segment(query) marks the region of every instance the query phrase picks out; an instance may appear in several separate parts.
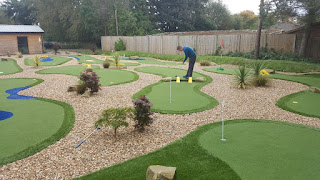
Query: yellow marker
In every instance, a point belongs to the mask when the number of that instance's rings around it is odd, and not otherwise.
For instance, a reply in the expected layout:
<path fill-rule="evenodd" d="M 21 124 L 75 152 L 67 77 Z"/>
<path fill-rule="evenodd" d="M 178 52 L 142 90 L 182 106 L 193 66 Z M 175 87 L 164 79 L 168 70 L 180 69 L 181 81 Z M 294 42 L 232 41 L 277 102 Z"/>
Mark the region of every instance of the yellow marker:
<path fill-rule="evenodd" d="M 294 104 L 297 104 L 299 102 L 293 101 Z"/>
<path fill-rule="evenodd" d="M 189 77 L 188 82 L 188 83 L 192 83 L 192 77 Z"/>
<path fill-rule="evenodd" d="M 110 82 L 110 84 L 113 84 L 115 82 Z"/>
<path fill-rule="evenodd" d="M 180 77 L 176 77 L 176 83 L 180 83 Z"/>

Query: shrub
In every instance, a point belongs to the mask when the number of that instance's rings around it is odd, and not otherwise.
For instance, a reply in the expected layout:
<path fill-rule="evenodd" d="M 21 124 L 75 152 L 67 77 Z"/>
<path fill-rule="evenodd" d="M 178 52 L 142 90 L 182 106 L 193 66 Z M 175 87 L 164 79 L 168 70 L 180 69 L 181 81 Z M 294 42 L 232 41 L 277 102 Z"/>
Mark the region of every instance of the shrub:
<path fill-rule="evenodd" d="M 266 86 L 269 81 L 269 78 L 265 75 L 263 75 L 259 74 L 258 76 L 254 76 L 252 80 L 252 84 L 256 86 Z"/>
<path fill-rule="evenodd" d="M 34 63 L 37 68 L 39 66 L 41 61 L 40 60 L 40 56 L 36 55 L 35 55 L 34 59 Z"/>
<path fill-rule="evenodd" d="M 122 126 L 128 127 L 128 122 L 126 121 L 128 118 L 132 118 L 134 113 L 133 114 L 134 110 L 131 108 L 126 107 L 124 108 L 113 108 L 107 109 L 102 112 L 102 114 L 98 120 L 95 124 L 96 127 L 101 126 L 112 126 L 112 127 L 114 130 L 114 135 L 116 138 L 117 133 L 117 129 Z"/>
<path fill-rule="evenodd" d="M 18 54 L 18 58 L 22 58 L 23 56 L 21 52 L 18 52 L 17 56 Z"/>
<path fill-rule="evenodd" d="M 109 68 L 110 64 L 109 62 L 104 62 L 103 65 L 104 68 Z"/>
<path fill-rule="evenodd" d="M 87 89 L 87 87 L 85 83 L 83 82 L 81 83 L 76 86 L 76 90 L 77 94 L 84 94 Z"/>
<path fill-rule="evenodd" d="M 200 65 L 203 66 L 211 66 L 211 62 L 206 60 L 202 60 L 204 61 L 200 61 Z"/>
<path fill-rule="evenodd" d="M 121 38 L 116 42 L 114 43 L 115 49 L 115 51 L 122 51 L 126 50 L 126 46 L 122 38 Z"/>
<path fill-rule="evenodd" d="M 56 44 L 55 43 L 52 47 L 52 48 L 54 51 L 55 55 L 56 55 L 58 51 L 61 47 L 60 45 Z"/>
<path fill-rule="evenodd" d="M 97 47 L 96 45 L 93 46 L 89 49 L 91 50 L 93 55 L 94 55 L 98 54 L 96 53 Z"/>
<path fill-rule="evenodd" d="M 116 52 L 114 55 L 114 61 L 117 68 L 118 66 L 120 61 L 120 57 L 119 53 Z"/>
<path fill-rule="evenodd" d="M 239 66 L 239 69 L 240 70 L 236 71 L 235 80 L 238 86 L 238 88 L 245 88 L 245 85 L 247 85 L 247 81 L 249 76 L 250 76 L 250 70 L 247 69 L 245 65 L 241 65 L 243 66 Z"/>
<path fill-rule="evenodd" d="M 80 79 L 85 85 L 86 89 L 90 89 L 90 93 L 92 94 L 99 91 L 100 87 L 99 80 L 99 78 L 96 73 L 92 71 L 93 72 L 90 72 L 86 70 L 86 71 L 81 73 L 80 78 Z"/>
<path fill-rule="evenodd" d="M 253 64 L 254 75 L 256 76 L 260 76 L 259 75 L 261 71 L 264 67 L 264 64 L 266 64 L 262 61 L 255 61 Z"/>
<path fill-rule="evenodd" d="M 151 112 L 152 103 L 149 100 L 149 99 L 144 96 L 140 96 L 139 99 L 136 100 L 132 103 L 134 103 L 135 111 L 135 116 L 134 120 L 136 121 L 135 128 L 141 130 L 139 131 L 144 131 L 145 128 L 144 127 L 149 125 L 153 123 L 153 118 L 151 117 L 153 113 L 154 112 Z"/>

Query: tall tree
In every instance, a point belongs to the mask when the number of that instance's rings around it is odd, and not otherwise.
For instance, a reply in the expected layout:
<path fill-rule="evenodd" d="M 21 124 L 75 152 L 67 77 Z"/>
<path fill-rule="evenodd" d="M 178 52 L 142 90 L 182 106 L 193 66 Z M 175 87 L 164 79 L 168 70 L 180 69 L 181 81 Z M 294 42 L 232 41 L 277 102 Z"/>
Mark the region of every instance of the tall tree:
<path fill-rule="evenodd" d="M 7 16 L 14 21 L 15 24 L 21 24 L 30 25 L 36 23 L 36 14 L 37 10 L 34 4 L 33 0 L 7 0 L 2 3 L 2 8 L 4 8 Z"/>
<path fill-rule="evenodd" d="M 259 17 L 259 21 L 257 33 L 256 39 L 255 50 L 255 59 L 259 59 L 259 57 L 260 44 L 261 36 L 262 24 L 264 17 L 264 0 L 260 0 L 260 4 Z"/>
<path fill-rule="evenodd" d="M 211 21 L 216 25 L 218 30 L 221 30 L 232 29 L 233 24 L 231 15 L 229 11 L 225 5 L 220 0 L 218 1 L 210 2 L 207 7 L 208 15 Z"/>

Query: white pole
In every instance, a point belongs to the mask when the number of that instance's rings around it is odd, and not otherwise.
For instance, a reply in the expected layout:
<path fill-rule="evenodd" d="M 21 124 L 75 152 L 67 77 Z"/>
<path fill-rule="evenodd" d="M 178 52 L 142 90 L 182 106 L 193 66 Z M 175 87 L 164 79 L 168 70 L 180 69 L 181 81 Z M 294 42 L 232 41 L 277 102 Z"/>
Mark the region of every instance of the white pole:
<path fill-rule="evenodd" d="M 223 99 L 222 104 L 222 136 L 221 141 L 226 141 L 226 139 L 224 139 L 224 105 L 225 101 Z"/>
<path fill-rule="evenodd" d="M 170 104 L 171 102 L 171 78 L 170 80 Z"/>

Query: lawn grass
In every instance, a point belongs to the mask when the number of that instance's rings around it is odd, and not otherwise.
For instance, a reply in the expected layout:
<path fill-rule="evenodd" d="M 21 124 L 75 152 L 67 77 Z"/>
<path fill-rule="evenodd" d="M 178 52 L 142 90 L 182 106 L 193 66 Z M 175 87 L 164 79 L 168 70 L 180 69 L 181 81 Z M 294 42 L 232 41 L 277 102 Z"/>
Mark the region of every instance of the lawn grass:
<path fill-rule="evenodd" d="M 137 99 L 139 96 L 144 95 L 148 97 L 153 104 L 152 111 L 162 113 L 177 114 L 181 114 L 199 112 L 206 110 L 211 109 L 219 104 L 214 98 L 200 91 L 203 86 L 211 82 L 212 82 L 212 78 L 208 76 L 195 72 L 194 71 L 193 76 L 194 79 L 198 77 L 203 77 L 207 80 L 204 82 L 194 82 L 191 84 L 186 81 L 181 81 L 181 83 L 177 83 L 174 81 L 172 81 L 171 86 L 171 95 L 172 93 L 171 104 L 170 101 L 170 83 L 161 81 L 157 83 L 148 86 L 144 88 L 133 96 L 133 99 Z M 182 76 L 186 74 L 186 70 L 170 68 L 162 67 L 141 67 L 134 70 L 141 72 L 159 75 L 163 77 L 172 77 L 174 80 L 176 75 L 182 78 Z"/>
<path fill-rule="evenodd" d="M 214 126 L 206 132 L 200 135 L 199 139 L 201 146 L 214 156 L 226 163 L 238 174 L 241 179 L 292 179 L 319 179 L 320 175 L 320 155 L 319 151 L 320 145 L 320 133 L 319 129 L 309 127 L 300 125 L 285 123 L 274 121 L 246 120 L 242 121 L 236 121 L 226 122 L 224 129 L 226 142 L 220 140 L 221 136 L 221 126 Z"/>
<path fill-rule="evenodd" d="M 122 84 L 131 82 L 135 81 L 139 79 L 139 76 L 134 72 L 124 70 L 114 69 L 100 69 L 100 67 L 95 65 L 91 66 L 93 70 L 100 78 L 100 84 L 104 86 L 108 86 Z M 71 75 L 75 76 L 80 77 L 81 72 L 85 71 L 86 67 L 85 67 L 81 65 L 74 65 L 70 66 L 58 67 L 54 68 L 46 69 L 38 71 L 35 73 L 42 74 L 62 74 Z"/>
<path fill-rule="evenodd" d="M 13 74 L 18 73 L 23 71 L 21 67 L 17 64 L 16 60 L 10 59 L 7 60 L 9 61 L 1 61 L 0 59 L 0 76 L 3 75 Z"/>
<path fill-rule="evenodd" d="M 306 116 L 315 117 L 320 118 L 320 93 L 314 93 L 308 90 L 304 91 L 303 91 L 292 94 L 289 95 L 281 98 L 276 104 L 279 107 L 283 109 L 288 111 Z"/>
<path fill-rule="evenodd" d="M 136 61 L 140 63 L 141 64 L 150 64 L 165 65 L 184 65 L 181 63 L 166 61 L 160 61 L 153 59 L 147 59 L 145 60 L 137 60 L 139 61 L 135 60 L 130 60 L 132 61 Z"/>
<path fill-rule="evenodd" d="M 71 60 L 73 58 L 61 56 L 55 55 L 50 55 L 49 57 L 53 59 L 53 61 L 41 62 L 40 61 L 40 66 L 55 66 L 63 64 Z M 35 58 L 27 58 L 25 59 L 24 60 L 24 64 L 30 66 L 35 66 L 34 59 Z"/>
<path fill-rule="evenodd" d="M 74 112 L 72 107 L 65 103 L 53 100 L 40 98 L 28 100 L 7 99 L 8 94 L 5 91 L 13 88 L 29 86 L 33 86 L 43 81 L 42 80 L 36 79 L 0 79 L 0 101 L 2 102 L 0 105 L 0 109 L 5 111 L 12 112 L 13 116 L 11 118 L 0 121 L 0 141 L 2 147 L 0 153 L 0 166 L 32 155 L 40 151 L 63 137 L 72 129 L 74 121 Z"/>

